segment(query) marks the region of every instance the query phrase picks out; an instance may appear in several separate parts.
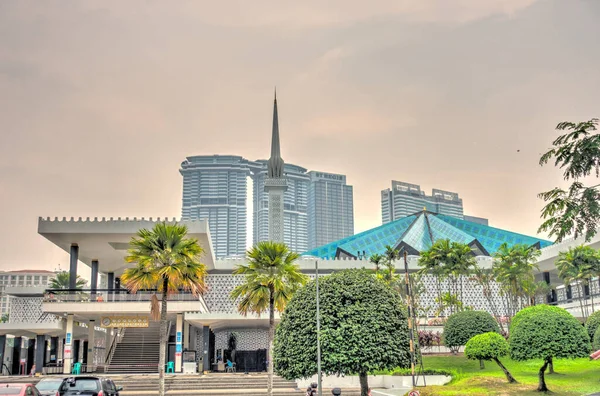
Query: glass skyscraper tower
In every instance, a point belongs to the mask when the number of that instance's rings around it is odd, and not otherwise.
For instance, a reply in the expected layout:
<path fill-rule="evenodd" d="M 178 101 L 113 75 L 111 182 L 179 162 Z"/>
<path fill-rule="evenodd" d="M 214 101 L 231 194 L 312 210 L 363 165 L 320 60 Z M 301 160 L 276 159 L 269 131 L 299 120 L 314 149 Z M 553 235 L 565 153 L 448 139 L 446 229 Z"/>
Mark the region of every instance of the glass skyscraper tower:
<path fill-rule="evenodd" d="M 431 212 L 452 216 L 460 219 L 464 219 L 463 206 L 463 202 L 457 193 L 437 189 L 433 189 L 431 197 L 427 195 L 421 189 L 419 185 L 396 181 L 392 181 L 392 188 L 383 190 L 381 192 L 382 223 L 385 224 L 398 219 L 414 214 L 423 210 L 424 208 Z"/>
<path fill-rule="evenodd" d="M 189 156 L 182 162 L 180 172 L 183 177 L 183 187 L 182 220 L 207 219 L 215 256 L 220 257 L 232 256 L 245 254 L 247 233 L 247 178 L 250 174 L 249 161 L 239 156 L 227 155 Z"/>
<path fill-rule="evenodd" d="M 309 172 L 310 180 L 308 195 L 308 232 L 309 250 L 354 234 L 353 207 L 353 187 L 346 184 L 346 176 L 315 171 Z"/>

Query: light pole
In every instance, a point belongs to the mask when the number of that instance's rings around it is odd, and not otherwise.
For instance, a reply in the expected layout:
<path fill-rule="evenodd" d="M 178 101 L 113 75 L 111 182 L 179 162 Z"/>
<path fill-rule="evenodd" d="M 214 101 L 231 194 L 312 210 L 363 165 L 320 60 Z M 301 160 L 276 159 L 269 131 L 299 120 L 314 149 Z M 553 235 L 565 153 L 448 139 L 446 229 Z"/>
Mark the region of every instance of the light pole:
<path fill-rule="evenodd" d="M 319 281 L 318 264 L 318 260 L 315 260 L 316 287 L 316 316 L 317 338 L 317 367 L 318 375 L 317 382 L 318 396 L 322 396 L 322 385 L 321 362 L 321 358 L 320 335 L 320 317 L 319 294 Z"/>

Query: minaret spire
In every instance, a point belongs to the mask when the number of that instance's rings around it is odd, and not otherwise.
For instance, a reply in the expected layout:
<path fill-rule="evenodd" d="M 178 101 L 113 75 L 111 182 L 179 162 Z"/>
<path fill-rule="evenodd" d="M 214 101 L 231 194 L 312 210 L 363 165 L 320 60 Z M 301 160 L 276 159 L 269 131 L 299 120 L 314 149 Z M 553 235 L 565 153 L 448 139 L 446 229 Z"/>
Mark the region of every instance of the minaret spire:
<path fill-rule="evenodd" d="M 271 156 L 268 162 L 268 178 L 283 178 L 283 173 L 284 162 L 281 157 L 280 150 L 279 132 L 278 121 L 278 115 L 276 93 L 276 89 L 275 87 L 274 100 L 273 116 L 272 135 L 271 152 Z"/>

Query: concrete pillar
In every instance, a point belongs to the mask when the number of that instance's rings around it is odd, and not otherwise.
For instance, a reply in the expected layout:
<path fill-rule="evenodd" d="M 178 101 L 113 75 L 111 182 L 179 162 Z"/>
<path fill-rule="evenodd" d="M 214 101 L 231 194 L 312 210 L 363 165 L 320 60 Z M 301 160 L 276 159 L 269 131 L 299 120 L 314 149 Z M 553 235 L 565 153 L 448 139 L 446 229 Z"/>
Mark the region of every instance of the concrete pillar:
<path fill-rule="evenodd" d="M 45 361 L 44 361 L 46 345 L 45 335 L 37 335 L 36 338 L 35 361 L 36 370 L 34 371 L 37 373 L 42 373 Z"/>
<path fill-rule="evenodd" d="M 107 275 L 107 287 L 108 291 L 107 296 L 107 300 L 105 301 L 111 301 L 113 300 L 114 286 L 114 274 L 113 272 L 109 272 Z"/>
<path fill-rule="evenodd" d="M 73 314 L 68 314 L 67 317 L 66 330 L 64 350 L 63 357 L 63 374 L 70 374 L 74 356 L 73 345 L 74 344 L 73 335 L 74 319 Z"/>
<path fill-rule="evenodd" d="M 550 285 L 550 274 L 548 271 L 544 271 L 542 275 L 543 275 L 543 281 L 548 285 Z M 552 293 L 548 293 L 546 297 L 546 303 L 552 303 L 553 298 Z"/>
<path fill-rule="evenodd" d="M 11 372 L 14 376 L 19 374 L 20 364 L 21 354 L 22 338 L 20 337 L 14 337 L 13 342 L 13 354 Z"/>
<path fill-rule="evenodd" d="M 178 312 L 176 320 L 176 340 L 175 363 L 175 372 L 182 372 L 182 352 L 183 330 L 183 314 Z"/>
<path fill-rule="evenodd" d="M 32 338 L 28 339 L 27 352 L 27 356 L 26 373 L 28 376 L 31 372 L 36 359 L 35 350 L 36 352 L 36 339 Z"/>
<path fill-rule="evenodd" d="M 203 338 L 202 354 L 203 364 L 202 371 L 211 371 L 211 361 L 213 357 L 209 355 L 210 347 L 210 326 L 203 326 L 202 330 Z"/>
<path fill-rule="evenodd" d="M 190 340 L 191 326 L 189 323 L 185 323 L 184 326 L 184 332 L 183 349 L 185 350 L 189 350 L 190 346 Z"/>
<path fill-rule="evenodd" d="M 77 273 L 78 256 L 79 250 L 77 244 L 72 244 L 70 250 L 70 266 L 69 289 L 76 289 Z"/>
<path fill-rule="evenodd" d="M 2 365 L 4 364 L 5 358 L 5 357 L 6 335 L 0 335 L 0 374 L 4 375 L 4 368 Z M 6 375 L 8 374 L 7 372 Z"/>
<path fill-rule="evenodd" d="M 98 279 L 98 271 L 99 265 L 98 260 L 92 260 L 91 263 L 91 277 L 90 286 L 92 293 L 95 293 L 97 289 Z"/>
<path fill-rule="evenodd" d="M 87 349 L 87 372 L 95 372 L 94 357 L 95 335 L 95 321 L 90 319 L 89 326 L 88 340 Z"/>

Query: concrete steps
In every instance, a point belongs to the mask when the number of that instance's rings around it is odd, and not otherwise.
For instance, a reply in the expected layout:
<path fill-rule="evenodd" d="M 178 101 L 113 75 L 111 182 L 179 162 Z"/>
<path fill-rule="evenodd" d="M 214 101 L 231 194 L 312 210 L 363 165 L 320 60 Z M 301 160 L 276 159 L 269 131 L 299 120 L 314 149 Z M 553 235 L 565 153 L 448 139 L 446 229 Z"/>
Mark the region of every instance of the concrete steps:
<path fill-rule="evenodd" d="M 113 356 L 106 370 L 107 373 L 122 373 L 126 374 L 141 373 L 158 373 L 159 354 L 161 346 L 160 341 L 160 322 L 150 322 L 148 327 L 144 328 L 127 328 L 121 340 L 116 346 Z"/>

